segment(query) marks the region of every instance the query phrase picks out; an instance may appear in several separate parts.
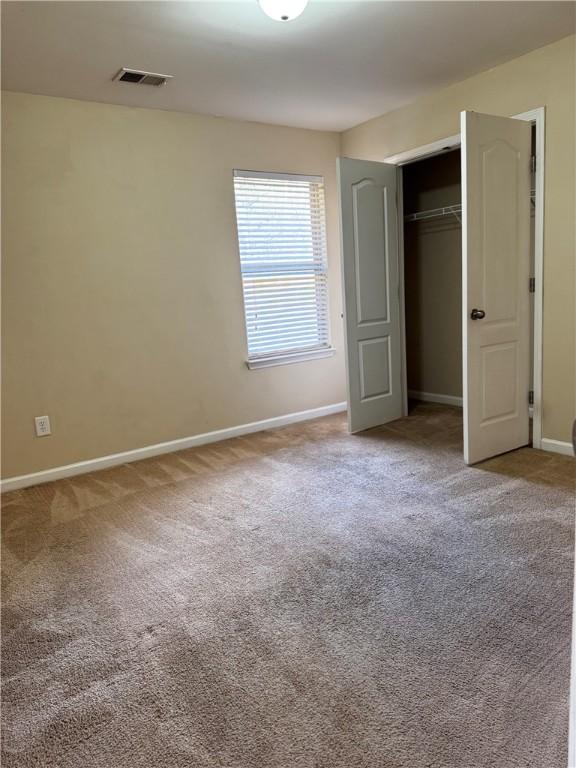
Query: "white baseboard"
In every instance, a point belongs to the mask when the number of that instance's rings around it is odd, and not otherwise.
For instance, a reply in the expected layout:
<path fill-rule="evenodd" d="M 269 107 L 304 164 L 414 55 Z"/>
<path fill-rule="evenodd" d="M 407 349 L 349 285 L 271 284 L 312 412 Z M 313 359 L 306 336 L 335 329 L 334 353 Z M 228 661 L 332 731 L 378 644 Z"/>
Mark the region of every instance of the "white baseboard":
<path fill-rule="evenodd" d="M 189 448 L 261 431 L 288 425 L 341 412 L 347 410 L 347 403 L 343 402 L 304 411 L 298 412 L 189 437 L 152 445 L 137 449 L 58 467 L 34 473 L 7 478 L 0 482 L 0 491 L 3 493 L 35 485 L 111 467 Z"/>
<path fill-rule="evenodd" d="M 462 397 L 431 393 L 409 390 L 408 393 L 409 398 L 422 401 L 456 406 L 462 407 L 463 403 Z"/>
<path fill-rule="evenodd" d="M 547 451 L 564 455 L 574 456 L 573 445 L 569 442 L 564 442 L 547 438 L 542 438 L 541 443 L 541 449 Z"/>

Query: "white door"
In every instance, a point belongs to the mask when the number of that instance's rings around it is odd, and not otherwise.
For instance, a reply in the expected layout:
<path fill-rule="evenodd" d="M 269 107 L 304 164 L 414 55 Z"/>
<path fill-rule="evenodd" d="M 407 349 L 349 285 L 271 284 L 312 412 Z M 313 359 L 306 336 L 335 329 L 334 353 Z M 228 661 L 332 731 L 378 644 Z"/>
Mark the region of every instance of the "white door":
<path fill-rule="evenodd" d="M 343 158 L 337 160 L 341 214 L 341 225 L 348 390 L 348 415 L 350 432 L 356 432 L 380 425 L 401 417 L 403 407 L 401 357 L 401 335 L 399 293 L 397 191 L 397 167 L 387 164 Z"/>
<path fill-rule="evenodd" d="M 461 116 L 462 148 L 463 304 L 463 352 L 464 459 L 468 465 L 529 443 L 529 351 L 530 179 L 531 127 L 529 122 L 464 111 Z"/>

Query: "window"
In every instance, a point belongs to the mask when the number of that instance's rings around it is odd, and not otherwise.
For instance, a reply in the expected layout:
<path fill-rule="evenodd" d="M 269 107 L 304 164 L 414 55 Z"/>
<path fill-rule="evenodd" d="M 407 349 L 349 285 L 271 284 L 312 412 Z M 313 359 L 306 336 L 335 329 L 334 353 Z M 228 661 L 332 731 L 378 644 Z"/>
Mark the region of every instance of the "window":
<path fill-rule="evenodd" d="M 321 177 L 242 171 L 234 171 L 234 186 L 248 348 L 248 365 L 253 368 L 299 361 L 308 358 L 326 356 L 334 352 L 329 346 L 324 185 Z"/>

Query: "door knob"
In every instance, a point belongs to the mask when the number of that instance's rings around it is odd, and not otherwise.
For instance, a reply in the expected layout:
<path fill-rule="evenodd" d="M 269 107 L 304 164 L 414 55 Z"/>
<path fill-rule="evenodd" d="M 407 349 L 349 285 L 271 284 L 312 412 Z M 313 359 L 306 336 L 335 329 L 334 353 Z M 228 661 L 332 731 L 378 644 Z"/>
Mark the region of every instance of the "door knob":
<path fill-rule="evenodd" d="M 484 318 L 485 316 L 485 311 L 479 309 L 473 308 L 471 312 L 470 316 L 472 320 L 479 320 Z"/>

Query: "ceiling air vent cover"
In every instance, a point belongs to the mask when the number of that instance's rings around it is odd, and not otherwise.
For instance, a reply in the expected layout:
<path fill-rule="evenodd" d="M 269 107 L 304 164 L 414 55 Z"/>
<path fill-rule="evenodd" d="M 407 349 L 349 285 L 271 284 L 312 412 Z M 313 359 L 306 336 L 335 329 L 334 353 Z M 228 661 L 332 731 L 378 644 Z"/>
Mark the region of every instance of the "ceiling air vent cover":
<path fill-rule="evenodd" d="M 163 85 L 174 76 L 129 69 L 127 68 L 123 68 L 114 76 L 113 80 L 116 80 L 136 84 L 144 84 L 158 87 Z"/>

